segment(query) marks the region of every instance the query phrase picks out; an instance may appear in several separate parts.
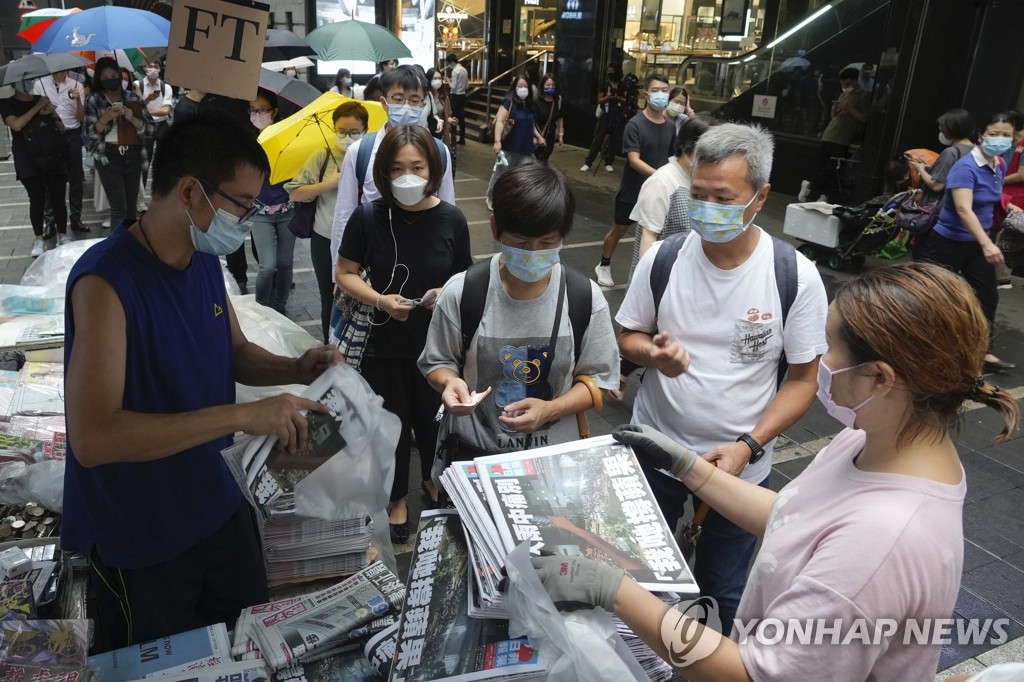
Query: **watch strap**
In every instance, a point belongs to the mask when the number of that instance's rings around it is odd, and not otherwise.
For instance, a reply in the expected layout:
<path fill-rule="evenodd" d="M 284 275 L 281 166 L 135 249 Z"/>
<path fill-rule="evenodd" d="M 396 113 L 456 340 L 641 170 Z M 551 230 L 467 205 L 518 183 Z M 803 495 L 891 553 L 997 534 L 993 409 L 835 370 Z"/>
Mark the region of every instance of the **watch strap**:
<path fill-rule="evenodd" d="M 750 434 L 744 433 L 736 439 L 736 442 L 743 442 L 751 449 L 751 456 L 748 463 L 754 464 L 763 457 L 765 453 L 764 449 Z"/>

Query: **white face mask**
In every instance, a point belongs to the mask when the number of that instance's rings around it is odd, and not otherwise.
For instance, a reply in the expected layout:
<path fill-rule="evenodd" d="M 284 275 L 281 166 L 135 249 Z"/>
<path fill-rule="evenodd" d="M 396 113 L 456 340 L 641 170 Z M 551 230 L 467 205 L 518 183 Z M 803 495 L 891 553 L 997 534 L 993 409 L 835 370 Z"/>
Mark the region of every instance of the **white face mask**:
<path fill-rule="evenodd" d="M 146 68 L 146 73 L 147 77 L 153 80 L 157 79 L 159 75 L 159 68 Z"/>
<path fill-rule="evenodd" d="M 273 122 L 273 114 L 270 112 L 263 114 L 256 112 L 252 112 L 250 115 L 250 120 L 254 127 L 261 131 L 268 127 Z"/>
<path fill-rule="evenodd" d="M 851 86 L 849 87 L 842 88 L 842 92 L 846 94 L 852 93 L 851 92 L 855 89 Z"/>
<path fill-rule="evenodd" d="M 391 181 L 392 194 L 395 200 L 400 204 L 404 206 L 414 206 L 424 199 L 424 191 L 427 184 L 427 180 L 419 176 L 411 174 L 404 174 Z"/>
<path fill-rule="evenodd" d="M 526 99 L 529 94 L 529 88 L 517 87 L 515 91 L 516 97 L 520 99 Z"/>
<path fill-rule="evenodd" d="M 434 79 L 431 81 L 431 85 L 434 90 L 438 90 L 442 87 L 443 83 L 444 82 L 440 79 Z"/>
<path fill-rule="evenodd" d="M 938 135 L 938 139 L 940 143 L 944 146 L 949 146 L 952 144 L 952 140 L 946 136 L 941 130 Z"/>
<path fill-rule="evenodd" d="M 831 371 L 822 358 L 819 362 L 818 371 L 818 384 L 817 397 L 831 416 L 848 428 L 854 428 L 857 411 L 866 405 L 873 399 L 875 395 L 871 395 L 853 407 L 838 406 L 833 400 L 831 392 L 832 378 L 836 375 L 855 369 L 867 363 L 863 363 L 850 367 Z"/>
<path fill-rule="evenodd" d="M 685 113 L 686 109 L 685 105 L 675 102 L 670 102 L 667 107 L 666 110 L 669 115 L 673 117 L 677 117 Z"/>

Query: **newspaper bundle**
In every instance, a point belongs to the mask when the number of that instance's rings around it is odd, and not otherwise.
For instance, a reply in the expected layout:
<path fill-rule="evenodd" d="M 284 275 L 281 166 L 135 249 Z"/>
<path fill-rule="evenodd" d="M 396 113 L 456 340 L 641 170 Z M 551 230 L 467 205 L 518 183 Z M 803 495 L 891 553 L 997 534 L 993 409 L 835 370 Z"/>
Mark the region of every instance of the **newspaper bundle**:
<path fill-rule="evenodd" d="M 260 657 L 273 671 L 332 655 L 368 634 L 367 624 L 400 609 L 406 591 L 397 577 L 383 564 L 376 562 L 348 579 L 318 592 L 274 603 L 254 606 L 243 610 L 236 625 L 233 652 L 243 656 L 258 648 Z"/>
<path fill-rule="evenodd" d="M 507 620 L 472 618 L 468 615 L 470 592 L 468 576 L 471 568 L 465 535 L 457 512 L 453 510 L 435 510 L 422 513 L 410 571 L 406 602 L 399 627 L 390 677 L 391 682 L 425 682 L 433 680 L 464 682 L 487 680 L 545 680 L 546 672 L 539 655 L 525 638 L 510 639 Z"/>

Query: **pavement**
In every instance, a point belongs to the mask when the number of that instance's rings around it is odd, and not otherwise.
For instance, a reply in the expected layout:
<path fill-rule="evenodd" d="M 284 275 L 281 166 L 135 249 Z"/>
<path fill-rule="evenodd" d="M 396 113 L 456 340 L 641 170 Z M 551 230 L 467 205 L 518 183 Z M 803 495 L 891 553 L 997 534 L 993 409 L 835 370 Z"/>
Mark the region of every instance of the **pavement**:
<path fill-rule="evenodd" d="M 965 556 L 962 580 L 954 618 L 1004 619 L 1005 639 L 976 645 L 951 645 L 943 648 L 937 681 L 958 674 L 968 674 L 999 662 L 1024 661 L 1024 439 L 1019 431 L 1010 440 L 995 445 L 993 438 L 1000 428 L 995 413 L 973 404 L 965 410 L 962 428 L 955 438 L 967 476 L 967 498 L 964 509 Z M 587 173 L 578 172 L 586 150 L 569 146 L 555 150 L 550 163 L 567 174 L 578 196 L 575 224 L 561 255 L 564 261 L 590 276 L 599 260 L 602 239 L 609 226 L 614 198 L 624 161 L 617 158 L 614 173 L 606 172 L 602 165 Z M 459 147 L 455 180 L 457 203 L 468 220 L 474 257 L 478 259 L 497 252 L 491 236 L 484 196 L 494 157 L 489 145 L 471 142 Z M 12 160 L 0 161 L 0 283 L 17 284 L 32 259 L 28 256 L 33 238 L 29 221 L 27 195 L 15 179 Z M 770 485 L 776 491 L 798 475 L 841 428 L 816 401 L 805 417 L 779 437 Z M 994 351 L 998 357 L 1016 364 L 1018 369 L 991 379 L 1018 398 L 1024 395 L 1024 278 L 1013 277 L 1011 290 L 1001 290 Z M 319 301 L 306 240 L 298 240 L 294 257 L 295 287 L 287 307 L 288 316 L 317 336 L 319 332 Z M 609 434 L 616 425 L 629 422 L 636 386 L 633 381 L 622 402 L 607 401 L 602 413 L 590 412 L 589 419 L 593 435 Z M 621 242 L 611 264 L 616 284 L 604 291 L 614 315 L 622 301 L 632 247 L 631 236 Z M 773 194 L 755 223 L 781 237 L 786 206 L 796 198 Z M 94 227 L 90 238 L 110 234 L 98 226 L 105 217 L 93 211 L 91 179 L 87 172 L 84 221 Z M 833 271 L 818 265 L 829 294 L 853 274 Z M 420 489 L 409 492 L 410 517 L 415 520 L 428 501 Z M 411 543 L 396 548 L 401 569 L 407 570 Z M 413 455 L 410 481 L 420 481 L 417 458 Z M 883 267 L 887 262 L 869 257 L 866 268 Z M 254 284 L 256 265 L 250 254 L 249 284 Z"/>

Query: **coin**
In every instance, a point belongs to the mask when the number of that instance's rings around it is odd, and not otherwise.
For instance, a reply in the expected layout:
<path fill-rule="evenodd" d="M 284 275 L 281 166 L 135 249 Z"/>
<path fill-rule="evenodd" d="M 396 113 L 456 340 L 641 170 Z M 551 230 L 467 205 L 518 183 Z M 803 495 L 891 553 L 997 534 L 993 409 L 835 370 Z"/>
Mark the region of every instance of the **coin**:
<path fill-rule="evenodd" d="M 18 519 L 11 524 L 12 529 L 19 531 L 25 527 L 26 523 L 24 520 Z"/>
<path fill-rule="evenodd" d="M 36 521 L 30 521 L 25 524 L 25 525 L 23 530 L 27 532 L 33 528 L 38 525 Z"/>
<path fill-rule="evenodd" d="M 34 517 L 38 517 L 44 515 L 45 511 L 41 507 L 35 506 L 26 507 L 26 511 L 30 516 Z"/>
<path fill-rule="evenodd" d="M 54 523 L 55 520 L 54 517 L 47 517 L 41 521 L 43 524 L 48 526 Z"/>
<path fill-rule="evenodd" d="M 0 527 L 0 536 L 5 538 L 11 536 L 13 532 L 11 525 L 7 523 L 3 523 Z"/>

